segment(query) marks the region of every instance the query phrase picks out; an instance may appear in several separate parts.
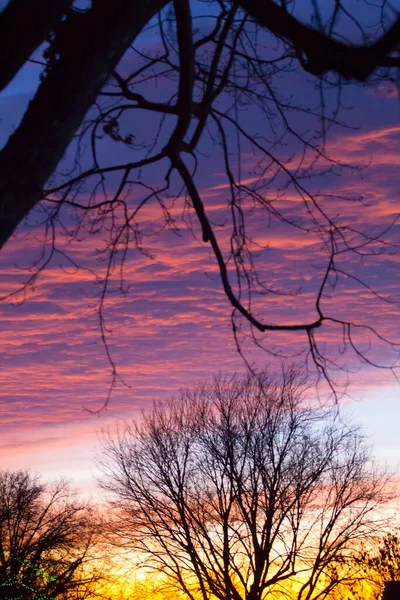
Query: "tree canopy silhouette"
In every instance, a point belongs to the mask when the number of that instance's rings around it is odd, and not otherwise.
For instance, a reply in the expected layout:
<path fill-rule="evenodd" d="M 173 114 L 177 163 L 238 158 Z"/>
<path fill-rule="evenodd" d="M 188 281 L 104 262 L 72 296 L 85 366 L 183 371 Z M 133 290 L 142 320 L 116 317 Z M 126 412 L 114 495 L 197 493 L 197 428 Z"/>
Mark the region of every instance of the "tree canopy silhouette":
<path fill-rule="evenodd" d="M 14 472 L 2 471 L 0 477 L 0 600 L 45 600 L 58 598 L 86 600 L 93 591 L 93 584 L 102 578 L 94 568 L 92 551 L 95 535 L 95 522 L 87 507 L 73 500 L 66 484 L 60 483 L 54 486 L 46 485 L 35 476 L 27 472 L 21 471 Z"/>
<path fill-rule="evenodd" d="M 286 373 L 280 383 L 263 374 L 231 379 L 219 379 L 212 384 L 186 392 L 164 404 L 158 404 L 141 418 L 119 430 L 117 437 L 108 432 L 104 440 L 105 456 L 101 459 L 106 476 L 102 486 L 111 493 L 110 528 L 121 551 L 137 552 L 137 560 L 141 567 L 165 575 L 167 584 L 191 598 L 245 600 L 261 600 L 271 593 L 299 600 L 330 597 L 336 588 L 350 582 L 359 570 L 353 558 L 359 554 L 361 540 L 368 541 L 384 526 L 382 504 L 387 500 L 386 479 L 373 467 L 361 434 L 353 427 L 347 427 L 334 414 L 312 408 L 304 401 L 302 385 L 292 370 Z"/>
<path fill-rule="evenodd" d="M 392 582 L 396 582 L 396 586 L 400 586 L 400 541 L 397 528 L 391 528 L 391 531 L 379 536 L 370 544 L 366 543 L 359 554 L 355 559 L 360 569 L 360 580 L 358 584 L 354 586 L 353 594 L 356 600 L 372 597 L 375 600 L 386 596 L 381 596 L 385 588 L 385 584 Z M 396 596 L 396 588 L 392 592 Z"/>

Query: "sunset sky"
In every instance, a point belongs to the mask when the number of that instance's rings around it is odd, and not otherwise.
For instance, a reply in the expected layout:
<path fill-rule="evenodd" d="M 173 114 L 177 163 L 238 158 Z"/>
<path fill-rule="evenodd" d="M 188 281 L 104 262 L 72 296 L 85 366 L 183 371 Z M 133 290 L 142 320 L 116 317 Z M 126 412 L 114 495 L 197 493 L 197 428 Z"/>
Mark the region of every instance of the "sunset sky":
<path fill-rule="evenodd" d="M 101 408 L 107 396 L 110 379 L 110 369 L 101 339 L 95 299 L 97 287 L 89 270 L 76 271 L 56 257 L 37 280 L 35 288 L 0 303 L 0 465 L 2 469 L 29 468 L 53 480 L 63 476 L 86 495 L 96 495 L 94 458 L 101 429 L 140 414 L 154 399 L 163 398 L 219 372 L 244 372 L 244 365 L 235 348 L 230 325 L 230 311 L 207 246 L 181 222 L 179 237 L 169 229 L 149 238 L 146 247 L 151 257 L 132 251 L 126 266 L 127 295 L 115 293 L 107 298 L 105 314 L 110 331 L 108 340 L 113 359 L 126 384 L 118 383 L 107 408 L 96 415 L 89 413 Z M 345 215 L 355 226 L 361 224 L 372 232 L 391 223 L 399 211 L 400 125 L 400 102 L 395 86 L 379 84 L 365 88 L 348 87 L 345 91 L 346 110 L 342 119 L 352 127 L 335 131 L 328 141 L 329 153 L 336 159 L 353 166 L 365 166 L 364 170 L 345 170 L 339 175 L 322 176 L 312 183 L 313 189 L 331 196 L 330 211 Z M 268 308 L 271 321 L 277 317 L 296 322 L 309 309 L 322 267 L 318 244 L 293 230 L 278 226 L 269 228 L 261 222 L 257 230 L 258 239 L 270 247 L 262 254 L 263 268 L 274 285 L 293 291 L 302 288 L 301 295 L 269 298 Z M 355 317 L 400 343 L 400 280 L 398 244 L 400 227 L 396 225 L 386 238 L 394 244 L 384 256 L 350 259 L 352 272 L 392 302 L 384 303 L 353 282 L 340 282 L 331 301 L 334 313 Z M 349 354 L 349 396 L 343 398 L 344 410 L 363 425 L 379 459 L 396 469 L 400 456 L 400 387 L 391 373 L 358 363 Z M 23 228 L 0 253 L 0 295 L 11 294 L 27 277 L 27 269 L 40 249 L 40 231 Z M 3 142 L 16 125 L 37 84 L 38 70 L 32 65 L 24 69 L 0 97 L 0 134 Z M 216 220 L 227 189 L 218 165 L 200 171 L 198 185 L 205 197 L 210 199 Z M 68 249 L 83 267 L 100 271 L 104 267 L 94 256 L 101 243 L 97 237 L 86 236 Z M 303 333 L 284 337 L 273 336 L 268 343 L 285 345 L 295 351 L 304 345 Z M 368 355 L 377 362 L 391 363 L 395 354 L 378 343 Z M 268 356 L 244 342 L 249 360 L 260 368 L 271 360 Z M 155 205 L 148 205 L 142 218 L 155 227 L 161 216 Z M 325 328 L 318 335 L 332 345 L 333 329 Z M 296 199 L 288 194 L 281 199 L 283 205 L 296 208 Z M 253 157 L 245 155 L 243 169 L 251 174 Z M 310 87 L 302 87 L 301 79 L 293 94 L 311 94 Z M 362 197 L 362 203 L 347 200 Z"/>

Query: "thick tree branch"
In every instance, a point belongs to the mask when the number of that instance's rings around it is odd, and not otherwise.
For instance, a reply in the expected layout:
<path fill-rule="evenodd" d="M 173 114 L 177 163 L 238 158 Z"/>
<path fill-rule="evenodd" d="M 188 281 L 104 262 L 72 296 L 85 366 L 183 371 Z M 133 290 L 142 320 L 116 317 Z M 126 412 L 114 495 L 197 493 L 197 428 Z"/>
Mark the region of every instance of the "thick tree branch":
<path fill-rule="evenodd" d="M 127 0 L 115 0 L 112 5 L 106 0 L 98 0 L 92 9 L 75 17 L 79 21 L 73 44 L 67 46 L 53 68 L 43 81 L 28 108 L 20 125 L 0 154 L 0 248 L 4 245 L 20 222 L 42 198 L 43 187 L 56 168 L 90 108 L 126 50 L 148 22 L 165 4 L 167 0 L 151 0 L 145 3 L 133 3 Z"/>
<path fill-rule="evenodd" d="M 0 14 L 0 92 L 11 81 L 22 66 L 29 58 L 34 50 L 44 41 L 46 37 L 56 26 L 72 5 L 72 0 L 11 0 L 4 10 Z"/>
<path fill-rule="evenodd" d="M 364 81 L 380 66 L 400 66 L 400 58 L 390 57 L 390 53 L 398 48 L 400 41 L 400 17 L 396 20 L 390 29 L 377 41 L 369 46 L 349 46 L 334 39 L 300 22 L 282 7 L 277 5 L 273 0 L 239 0 L 239 4 L 243 10 L 261 25 L 276 35 L 285 39 L 293 45 L 299 57 L 303 55 L 305 59 L 301 64 L 307 71 L 320 76 L 330 71 L 334 71 L 347 78 L 352 78 L 359 81 Z"/>
<path fill-rule="evenodd" d="M 179 151 L 191 122 L 194 78 L 194 63 L 195 55 L 193 45 L 192 20 L 189 0 L 174 0 L 174 6 L 177 28 L 177 37 L 179 52 L 179 59 L 180 69 L 178 95 L 177 107 L 178 111 L 178 121 L 168 143 L 168 147 L 174 152 Z"/>

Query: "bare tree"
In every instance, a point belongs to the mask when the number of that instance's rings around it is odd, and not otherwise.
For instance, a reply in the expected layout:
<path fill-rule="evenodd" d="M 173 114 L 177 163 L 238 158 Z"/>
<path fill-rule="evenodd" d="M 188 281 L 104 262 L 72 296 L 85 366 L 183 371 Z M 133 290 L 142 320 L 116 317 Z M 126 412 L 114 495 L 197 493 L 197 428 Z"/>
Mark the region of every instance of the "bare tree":
<path fill-rule="evenodd" d="M 94 594 L 94 584 L 101 579 L 100 574 L 94 567 L 93 547 L 95 536 L 95 518 L 86 506 L 73 500 L 66 484 L 62 483 L 52 486 L 42 483 L 38 477 L 23 471 L 14 472 L 2 471 L 0 475 L 0 599 L 5 600 L 35 600 L 51 598 L 67 600 L 71 598 L 82 600 Z"/>
<path fill-rule="evenodd" d="M 302 335 L 302 350 L 335 390 L 331 377 L 345 349 L 364 364 L 396 369 L 397 352 L 380 361 L 366 349 L 373 343 L 399 348 L 369 324 L 331 309 L 329 299 L 336 284 L 349 281 L 383 302 L 392 302 L 351 269 L 346 262 L 349 255 L 361 260 L 392 250 L 387 236 L 391 223 L 365 231 L 332 210 L 332 198 L 317 194 L 309 183 L 311 177 L 344 168 L 328 151 L 325 140 L 341 123 L 341 87 L 349 81 L 396 77 L 399 24 L 385 1 L 375 7 L 366 2 L 367 23 L 338 0 L 327 10 L 311 0 L 306 21 L 297 5 L 254 0 L 202 2 L 200 11 L 187 0 L 147 2 L 94 0 L 88 9 L 79 9 L 68 3 L 11 1 L 0 15 L 0 37 L 8 49 L 1 82 L 4 87 L 39 44 L 47 38 L 47 46 L 33 58 L 41 72 L 41 82 L 18 127 L 0 152 L 0 242 L 1 246 L 31 211 L 31 223 L 43 227 L 43 247 L 23 287 L 24 291 L 56 256 L 76 267 L 76 259 L 68 253 L 69 242 L 87 233 L 102 236 L 105 267 L 100 276 L 99 309 L 101 333 L 112 369 L 112 389 L 118 374 L 107 344 L 107 329 L 103 312 L 108 293 L 118 287 L 124 291 L 124 266 L 131 247 L 144 253 L 150 231 L 143 211 L 151 202 L 161 215 L 161 228 L 169 227 L 179 235 L 179 219 L 209 246 L 231 309 L 232 328 L 239 351 L 247 360 L 242 346 L 248 337 L 268 352 L 279 354 L 270 342 L 272 333 Z M 276 294 L 296 296 L 299 290 L 280 287 L 270 279 L 264 232 L 284 225 L 320 245 L 313 305 L 309 310 L 294 310 L 294 319 L 273 312 Z M 197 173 L 210 167 L 205 156 L 211 147 L 223 173 L 224 205 L 214 221 L 214 201 L 201 192 Z M 313 75 L 318 89 L 310 104 L 295 100 L 282 83 L 301 72 Z M 329 327 L 335 334 L 339 351 L 327 352 L 320 327 Z M 300 200 L 295 214 L 281 207 L 280 200 L 293 194 Z M 252 155 L 252 177 L 245 174 L 242 155 Z M 25 36 L 26 23 L 36 16 L 41 26 Z M 152 35 L 156 41 L 150 48 L 143 48 L 140 35 Z M 373 41 L 368 19 L 376 26 Z M 260 222 L 263 226 L 262 242 L 258 240 Z M 70 160 L 60 163 L 68 148 Z M 13 44 L 23 33 L 24 44 Z M 149 128 L 140 125 L 147 117 Z"/>
<path fill-rule="evenodd" d="M 371 464 L 368 450 L 359 431 L 345 425 L 328 411 L 314 409 L 304 400 L 304 388 L 294 371 L 289 371 L 279 383 L 265 374 L 216 380 L 213 384 L 185 392 L 165 405 L 157 404 L 151 412 L 119 431 L 115 438 L 110 432 L 104 439 L 105 457 L 102 462 L 106 475 L 101 485 L 114 496 L 110 506 L 115 516 L 113 524 L 117 546 L 136 551 L 141 566 L 163 574 L 168 583 L 191 598 L 231 600 L 262 600 L 269 593 L 294 597 L 300 600 L 328 597 L 339 584 L 352 579 L 354 564 L 351 559 L 359 550 L 360 541 L 369 539 L 384 523 L 378 510 L 387 498 L 386 481 Z M 340 571 L 331 567 L 342 564 Z"/>

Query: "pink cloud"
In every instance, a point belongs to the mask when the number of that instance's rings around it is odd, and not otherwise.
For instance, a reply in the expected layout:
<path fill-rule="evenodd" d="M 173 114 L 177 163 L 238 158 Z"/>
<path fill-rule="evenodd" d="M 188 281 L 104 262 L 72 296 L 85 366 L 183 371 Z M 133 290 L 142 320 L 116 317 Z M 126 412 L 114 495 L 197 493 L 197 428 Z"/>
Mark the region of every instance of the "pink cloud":
<path fill-rule="evenodd" d="M 26 303 L 18 307 L 5 302 L 0 307 L 2 334 L 0 338 L 1 379 L 0 430 L 8 436 L 0 451 L 7 465 L 23 464 L 22 450 L 39 462 L 50 461 L 46 468 L 57 471 L 53 461 L 71 452 L 79 437 L 83 463 L 79 468 L 86 469 L 87 452 L 100 422 L 81 408 L 100 408 L 106 397 L 110 371 L 100 336 L 94 296 L 97 288 L 89 271 L 61 270 L 56 259 L 40 276 L 34 291 L 28 291 Z M 108 341 L 120 374 L 131 388 L 118 385 L 104 420 L 129 415 L 152 402 L 217 371 L 243 370 L 243 364 L 236 351 L 230 328 L 230 307 L 218 281 L 215 261 L 210 260 L 210 247 L 201 242 L 200 232 L 195 240 L 181 218 L 183 197 L 171 209 L 180 226 L 180 237 L 169 231 L 145 239 L 145 246 L 155 260 L 133 251 L 126 265 L 125 277 L 130 289 L 126 297 L 113 292 L 107 299 L 104 313 L 109 330 Z M 342 178 L 322 179 L 309 184 L 321 195 L 323 205 L 333 215 L 338 215 L 355 226 L 385 225 L 396 210 L 396 171 L 400 156 L 399 127 L 387 127 L 368 132 L 343 135 L 330 142 L 329 151 L 343 161 L 357 164 L 371 160 L 371 166 L 361 173 L 344 170 Z M 251 233 L 259 246 L 255 259 L 267 284 L 287 294 L 262 296 L 254 299 L 254 312 L 266 321 L 291 323 L 315 317 L 315 296 L 326 265 L 326 256 L 318 237 L 275 221 L 271 227 L 254 210 Z M 400 305 L 380 303 L 366 289 L 343 277 L 332 295 L 323 299 L 323 305 L 329 313 L 376 326 L 383 334 L 391 336 L 399 329 Z M 357 256 L 343 256 L 341 265 L 378 289 L 384 295 L 398 300 L 399 257 L 390 255 L 360 260 Z M 0 278 L 4 295 L 14 290 L 25 277 L 21 270 L 11 266 L 21 258 L 21 243 L 15 238 L 0 259 Z M 225 185 L 212 175 L 200 185 L 214 223 L 224 224 Z M 78 243 L 65 243 L 64 248 L 77 260 L 102 274 L 105 266 L 95 259 L 99 240 L 88 236 Z M 295 355 L 304 346 L 305 334 L 269 334 L 261 337 L 269 348 Z M 355 387 L 389 385 L 384 372 L 367 369 L 353 379 Z M 316 334 L 319 341 L 337 353 L 339 327 L 322 327 Z M 306 209 L 292 190 L 275 203 L 290 215 Z M 263 366 L 270 358 L 244 338 L 243 345 L 251 361 Z M 149 204 L 141 214 L 141 221 L 146 228 L 163 218 L 159 208 Z M 375 359 L 391 359 L 387 347 L 375 341 L 370 356 Z M 224 252 L 229 248 L 229 229 L 216 226 L 215 230 Z M 24 254 L 33 253 L 37 243 L 32 234 L 24 239 Z M 363 205 L 339 197 L 361 195 L 366 199 Z M 365 334 L 363 343 L 367 353 L 370 336 Z M 257 181 L 252 175 L 246 181 L 249 185 Z M 273 198 L 277 190 L 268 190 Z M 251 156 L 246 161 L 251 169 Z"/>

